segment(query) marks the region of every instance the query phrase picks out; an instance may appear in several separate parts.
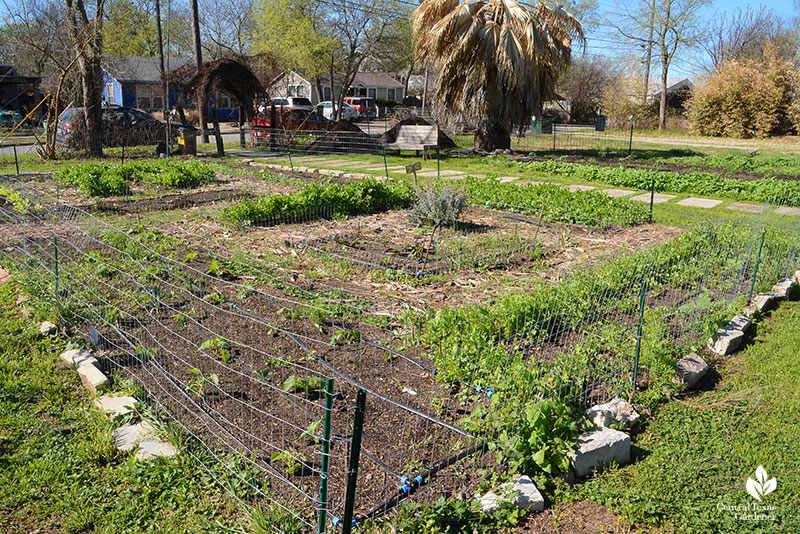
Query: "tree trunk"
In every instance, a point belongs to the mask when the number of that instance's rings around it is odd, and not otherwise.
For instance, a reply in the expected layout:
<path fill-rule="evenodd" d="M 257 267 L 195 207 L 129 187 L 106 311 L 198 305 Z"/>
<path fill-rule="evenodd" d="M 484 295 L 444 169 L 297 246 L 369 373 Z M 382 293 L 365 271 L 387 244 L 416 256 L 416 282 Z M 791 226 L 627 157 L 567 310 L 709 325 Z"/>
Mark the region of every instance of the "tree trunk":
<path fill-rule="evenodd" d="M 500 124 L 496 123 L 486 128 L 486 127 L 477 129 L 474 135 L 474 148 L 490 152 L 497 149 L 510 149 L 511 140 L 509 132 Z"/>
<path fill-rule="evenodd" d="M 314 83 L 317 91 L 318 101 L 317 103 L 324 101 L 324 94 L 321 79 L 319 75 L 317 75 L 316 77 L 315 75 Z"/>
<path fill-rule="evenodd" d="M 330 120 L 337 121 L 339 116 L 339 108 L 337 104 L 337 98 L 335 94 L 334 69 L 334 59 L 331 55 L 331 60 L 329 73 L 330 79 L 330 88 L 332 108 L 332 112 Z"/>
<path fill-rule="evenodd" d="M 655 11 L 656 9 L 655 0 L 652 1 L 649 25 L 649 32 L 646 56 L 644 78 L 643 105 L 646 105 L 649 91 L 649 82 L 652 56 L 653 40 L 655 17 Z"/>
<path fill-rule="evenodd" d="M 202 67 L 202 53 L 200 35 L 198 0 L 191 0 L 192 32 L 193 32 L 194 50 L 197 72 L 199 73 Z M 199 100 L 197 104 L 200 122 L 202 130 L 202 143 L 209 143 L 209 135 L 206 117 L 207 110 Z"/>
<path fill-rule="evenodd" d="M 404 84 L 403 97 L 400 101 L 404 100 L 408 95 L 408 89 L 410 78 L 413 72 L 414 68 L 415 65 L 413 59 L 412 62 L 409 68 L 407 76 L 405 78 Z"/>
<path fill-rule="evenodd" d="M 101 158 L 103 153 L 102 100 L 102 72 L 100 58 L 93 49 L 87 49 L 79 61 L 81 78 L 88 152 L 91 157 Z"/>
<path fill-rule="evenodd" d="M 155 9 L 157 33 L 157 44 L 159 60 L 159 65 L 161 80 L 162 104 L 162 109 L 163 119 L 166 123 L 165 134 L 165 143 L 168 148 L 167 152 L 169 155 L 170 138 L 169 109 L 169 99 L 165 66 L 160 9 L 160 0 L 155 0 Z"/>
<path fill-rule="evenodd" d="M 661 86 L 659 113 L 659 130 L 664 130 L 666 127 L 666 116 L 667 94 L 667 87 L 668 65 L 666 61 L 662 61 Z"/>

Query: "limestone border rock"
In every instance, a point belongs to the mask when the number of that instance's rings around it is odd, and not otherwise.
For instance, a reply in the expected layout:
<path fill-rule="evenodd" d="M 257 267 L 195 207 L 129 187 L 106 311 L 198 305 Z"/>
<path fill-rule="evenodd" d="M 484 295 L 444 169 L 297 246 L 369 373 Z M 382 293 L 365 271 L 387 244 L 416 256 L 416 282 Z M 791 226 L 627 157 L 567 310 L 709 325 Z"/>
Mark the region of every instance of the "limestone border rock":
<path fill-rule="evenodd" d="M 107 389 L 109 385 L 109 378 L 103 373 L 93 364 L 86 364 L 77 368 L 77 371 L 85 388 L 94 394 L 96 394 Z"/>
<path fill-rule="evenodd" d="M 498 490 L 489 492 L 478 498 L 481 508 L 484 513 L 490 513 L 495 511 L 512 505 L 524 510 L 533 511 L 542 511 L 544 508 L 544 499 L 538 489 L 533 482 L 528 476 L 520 476 L 501 486 Z"/>
<path fill-rule="evenodd" d="M 692 387 L 700 381 L 707 372 L 709 368 L 704 359 L 695 353 L 691 353 L 677 362 L 677 373 L 676 382 L 683 385 L 688 389 Z"/>
<path fill-rule="evenodd" d="M 602 428 L 583 433 L 578 438 L 578 449 L 569 455 L 574 471 L 579 478 L 590 474 L 593 469 L 615 461 L 620 464 L 624 464 L 630 462 L 630 436 L 620 431 L 608 428 Z"/>
<path fill-rule="evenodd" d="M 605 404 L 596 405 L 586 410 L 584 415 L 590 421 L 600 428 L 609 427 L 612 425 L 620 425 L 626 428 L 634 427 L 638 422 L 640 416 L 628 402 L 620 398 L 616 398 Z"/>
<path fill-rule="evenodd" d="M 96 365 L 97 360 L 90 351 L 83 349 L 74 349 L 63 352 L 59 357 L 59 362 L 69 367 L 78 368 L 84 365 Z"/>

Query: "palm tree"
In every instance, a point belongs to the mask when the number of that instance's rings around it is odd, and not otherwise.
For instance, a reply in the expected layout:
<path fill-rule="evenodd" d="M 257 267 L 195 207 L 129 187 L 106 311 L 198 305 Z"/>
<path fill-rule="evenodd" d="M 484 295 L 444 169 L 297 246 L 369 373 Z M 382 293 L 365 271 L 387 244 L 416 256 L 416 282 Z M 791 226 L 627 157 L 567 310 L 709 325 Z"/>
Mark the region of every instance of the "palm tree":
<path fill-rule="evenodd" d="M 532 116 L 541 112 L 542 103 L 555 95 L 555 86 L 559 73 L 569 64 L 573 39 L 585 40 L 580 21 L 559 7 L 550 8 L 541 3 L 528 7 L 514 0 L 423 0 L 412 16 L 418 59 L 425 64 L 440 65 L 436 96 L 439 109 L 448 118 L 462 118 L 475 129 L 475 147 L 487 150 L 510 147 L 510 131 L 528 124 Z"/>

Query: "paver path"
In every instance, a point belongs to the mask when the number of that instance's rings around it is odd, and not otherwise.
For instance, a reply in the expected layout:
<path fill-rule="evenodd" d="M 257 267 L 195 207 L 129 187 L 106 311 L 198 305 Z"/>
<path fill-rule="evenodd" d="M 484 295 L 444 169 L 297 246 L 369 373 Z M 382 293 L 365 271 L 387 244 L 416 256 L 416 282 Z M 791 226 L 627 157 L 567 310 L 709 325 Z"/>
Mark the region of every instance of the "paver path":
<path fill-rule="evenodd" d="M 703 198 L 694 197 L 690 197 L 677 202 L 678 205 L 685 206 L 705 208 L 707 209 L 717 206 L 723 202 L 722 200 L 707 199 Z"/>

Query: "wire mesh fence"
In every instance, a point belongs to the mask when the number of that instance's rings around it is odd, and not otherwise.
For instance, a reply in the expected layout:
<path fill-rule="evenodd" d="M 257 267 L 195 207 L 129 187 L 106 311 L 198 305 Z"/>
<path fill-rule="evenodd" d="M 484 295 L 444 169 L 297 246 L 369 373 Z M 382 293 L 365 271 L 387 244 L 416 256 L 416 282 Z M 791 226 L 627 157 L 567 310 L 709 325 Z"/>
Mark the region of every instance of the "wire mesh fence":
<path fill-rule="evenodd" d="M 595 125 L 566 124 L 547 123 L 544 127 L 527 129 L 512 136 L 511 148 L 516 150 L 533 152 L 614 155 L 626 155 L 632 152 L 634 145 L 634 130 L 632 126 L 628 132 L 601 130 L 597 129 Z"/>
<path fill-rule="evenodd" d="M 401 502 L 432 503 L 441 496 L 468 495 L 481 480 L 480 467 L 494 466 L 495 458 L 486 454 L 486 443 L 519 424 L 523 408 L 542 398 L 558 398 L 579 409 L 656 385 L 684 351 L 705 344 L 709 330 L 747 300 L 752 290 L 761 291 L 799 266 L 800 234 L 796 223 L 767 206 L 760 217 L 695 225 L 673 240 L 555 280 L 531 277 L 520 292 L 453 307 L 416 307 L 386 294 L 365 302 L 365 294 L 339 288 L 319 299 L 319 292 L 253 261 L 246 278 L 233 255 L 208 249 L 201 239 L 179 238 L 139 226 L 122 228 L 21 181 L 6 179 L 3 186 L 17 193 L 0 201 L 1 257 L 36 303 L 57 308 L 63 322 L 94 345 L 104 368 L 118 380 L 131 380 L 145 392 L 148 401 L 191 443 L 184 450 L 224 469 L 213 469 L 222 484 L 264 512 L 277 532 L 345 530 L 391 511 Z M 392 239 L 378 240 L 358 234 L 309 236 L 290 242 L 291 246 L 419 278 L 500 259 L 533 258 L 542 250 L 537 238 L 542 215 L 521 222 L 530 232 L 514 234 L 510 225 L 504 239 L 471 246 L 486 230 L 463 227 L 421 236 L 418 250 L 398 248 Z M 272 231 L 301 236 L 310 221 L 326 216 L 326 212 L 270 221 Z"/>

